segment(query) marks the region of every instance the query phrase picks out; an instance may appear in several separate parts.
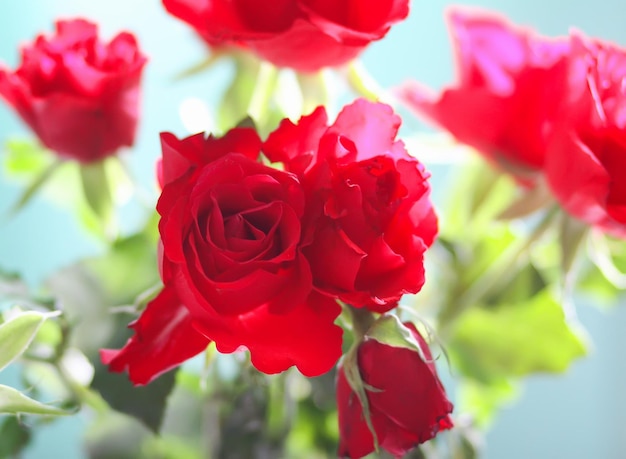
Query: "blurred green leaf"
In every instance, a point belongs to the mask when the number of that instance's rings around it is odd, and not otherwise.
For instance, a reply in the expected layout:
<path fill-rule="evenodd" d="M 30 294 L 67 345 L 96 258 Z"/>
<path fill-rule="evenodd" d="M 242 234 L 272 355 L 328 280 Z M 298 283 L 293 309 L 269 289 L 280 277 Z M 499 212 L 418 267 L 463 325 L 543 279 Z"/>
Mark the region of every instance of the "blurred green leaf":
<path fill-rule="evenodd" d="M 577 287 L 594 296 L 593 304 L 616 305 L 618 296 L 626 290 L 626 245 L 623 240 L 615 239 L 596 231 L 592 231 L 589 235 L 588 242 L 588 255 L 589 259 L 583 266 L 577 282 Z"/>
<path fill-rule="evenodd" d="M 92 258 L 85 261 L 83 266 L 99 280 L 110 304 L 117 305 L 128 303 L 144 291 L 159 282 L 158 265 L 156 243 L 150 234 L 140 233 L 128 237 L 116 240 L 111 247 L 109 251 L 105 256 Z"/>
<path fill-rule="evenodd" d="M 101 393 L 103 399 L 114 409 L 138 420 L 155 433 L 159 431 L 164 414 L 168 398 L 174 387 L 177 369 L 164 374 L 146 386 L 136 387 L 130 382 L 127 374 L 109 372 L 107 368 L 99 364 L 96 369 L 92 387 Z"/>
<path fill-rule="evenodd" d="M 58 416 L 71 414 L 71 413 L 55 407 L 41 403 L 28 397 L 15 389 L 4 385 L 0 385 L 0 414 L 18 414 L 22 413 L 27 414 L 52 415 Z"/>
<path fill-rule="evenodd" d="M 463 379 L 460 383 L 458 389 L 458 407 L 457 411 L 463 413 L 470 413 L 478 425 L 485 426 L 491 422 L 498 409 L 502 407 L 503 404 L 511 402 L 517 398 L 519 394 L 518 384 L 515 383 L 505 378 L 493 378 L 486 384 L 470 379 Z"/>
<path fill-rule="evenodd" d="M 19 457 L 20 453 L 31 441 L 32 435 L 29 429 L 24 425 L 20 421 L 17 416 L 10 416 L 5 418 L 0 426 L 0 439 L 3 439 L 0 443 L 0 458 L 12 458 Z"/>
<path fill-rule="evenodd" d="M 586 354 L 586 345 L 576 324 L 567 324 L 562 308 L 548 291 L 544 290 L 526 302 L 511 304 L 502 304 L 497 308 L 489 309 L 476 307 L 468 310 L 459 318 L 453 332 L 452 340 L 448 349 L 458 368 L 463 374 L 483 383 L 488 383 L 496 378 L 513 376 L 517 377 L 539 372 L 560 373 L 566 370 L 574 359 Z"/>
<path fill-rule="evenodd" d="M 26 349 L 34 338 L 43 322 L 48 318 L 53 317 L 58 315 L 58 313 L 43 313 L 32 311 L 22 312 L 8 320 L 0 326 L 0 371 L 21 355 Z"/>
<path fill-rule="evenodd" d="M 4 164 L 4 169 L 7 176 L 14 178 L 29 179 L 40 174 L 46 169 L 55 161 L 55 157 L 44 148 L 31 139 L 10 139 L 5 143 Z"/>
<path fill-rule="evenodd" d="M 481 159 L 466 163 L 462 168 L 457 168 L 450 180 L 451 184 L 448 189 L 441 225 L 441 235 L 452 240 L 462 240 L 469 244 L 482 238 L 484 230 L 497 219 L 499 214 L 513 202 L 517 193 L 517 186 L 511 178 L 495 170 Z"/>

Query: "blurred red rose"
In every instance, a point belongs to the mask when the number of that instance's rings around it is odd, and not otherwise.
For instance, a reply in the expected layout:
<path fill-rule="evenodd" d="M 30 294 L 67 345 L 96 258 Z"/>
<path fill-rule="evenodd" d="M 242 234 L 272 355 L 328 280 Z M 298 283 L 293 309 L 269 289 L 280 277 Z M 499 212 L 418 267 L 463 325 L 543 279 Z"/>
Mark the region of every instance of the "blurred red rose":
<path fill-rule="evenodd" d="M 523 180 L 531 181 L 544 164 L 547 144 L 553 122 L 560 111 L 560 103 L 566 93 L 569 43 L 566 39 L 553 40 L 538 35 L 529 30 L 515 26 L 500 16 L 478 10 L 453 9 L 447 17 L 453 41 L 459 82 L 455 87 L 445 89 L 439 96 L 415 82 L 408 82 L 396 91 L 404 103 L 418 114 L 446 129 L 459 141 L 473 147 L 499 167 Z"/>
<path fill-rule="evenodd" d="M 366 337 L 358 349 L 357 360 L 358 368 L 367 397 L 370 418 L 380 447 L 399 458 L 418 445 L 432 439 L 439 431 L 451 428 L 453 424 L 449 416 L 453 408 L 437 375 L 429 348 L 413 324 L 406 323 L 422 352 L 423 358 L 417 351 L 402 347 L 394 347 Z M 375 451 L 374 438 L 366 422 L 360 400 L 348 382 L 344 366 L 340 364 L 337 382 L 337 400 L 340 440 L 339 457 L 360 458 Z"/>
<path fill-rule="evenodd" d="M 139 50 L 134 36 L 125 32 L 118 34 L 108 45 L 98 39 L 96 25 L 85 20 L 58 21 L 54 37 L 38 36 L 33 44 L 22 48 L 22 64 L 14 73 L 0 67 L 0 94 L 19 114 L 35 133 L 44 145 L 62 157 L 73 159 L 85 163 L 96 161 L 113 154 L 121 147 L 133 145 L 137 123 L 140 78 L 146 59 Z"/>
<path fill-rule="evenodd" d="M 585 38 L 575 32 L 572 36 L 572 53 L 570 65 L 569 103 L 565 105 L 561 123 L 557 126 L 548 150 L 546 165 L 546 176 L 553 193 L 562 206 L 572 215 L 590 224 L 619 237 L 626 238 L 626 180 L 624 174 L 626 170 L 626 50 L 611 44 Z"/>
<path fill-rule="evenodd" d="M 406 293 L 418 293 L 424 282 L 423 254 L 437 234 L 437 220 L 429 196 L 428 174 L 420 163 L 408 155 L 402 142 L 395 139 L 401 121 L 389 106 L 360 99 L 344 108 L 332 125 L 328 127 L 326 113 L 322 108 L 303 118 L 295 125 L 286 119 L 269 137 L 263 150 L 272 161 L 284 162 L 286 170 L 299 175 L 307 197 L 307 209 L 305 217 L 306 239 L 303 251 L 311 266 L 314 285 L 320 290 L 356 307 L 366 307 L 372 311 L 383 312 L 395 307 L 400 297 Z"/>
<path fill-rule="evenodd" d="M 398 22 L 407 17 L 409 0 L 381 0 L 369 3 L 356 0 L 333 2 L 317 0 L 277 0 L 270 2 L 259 2 L 252 0 L 163 0 L 163 4 L 170 13 L 191 25 L 210 46 L 238 45 L 248 48 L 262 58 L 282 67 L 290 67 L 303 72 L 313 72 L 325 67 L 341 65 L 354 58 L 371 42 L 383 38 L 394 23 Z"/>
<path fill-rule="evenodd" d="M 230 353 L 244 346 L 250 351 L 252 364 L 263 373 L 277 373 L 295 364 L 304 375 L 313 376 L 329 371 L 341 354 L 342 330 L 333 323 L 341 310 L 335 299 L 314 292 L 308 260 L 302 255 L 301 220 L 305 207 L 305 196 L 301 185 L 294 175 L 264 165 L 257 161 L 262 145 L 256 132 L 249 128 L 235 128 L 220 139 L 199 134 L 180 140 L 168 133 L 161 134 L 163 155 L 159 178 L 163 188 L 157 207 L 161 217 L 159 227 L 162 245 L 161 274 L 166 290 L 174 293 L 150 305 L 134 327 L 137 333 L 120 352 L 105 351 L 103 357 L 113 371 L 128 369 L 131 376 L 146 364 L 142 356 L 152 353 L 151 378 L 166 368 L 161 359 L 183 361 L 200 348 L 196 333 L 204 335 L 204 345 L 213 340 L 220 352 Z M 162 331 L 144 339 L 139 338 L 147 315 L 158 308 L 163 316 L 175 318 Z M 187 329 L 193 328 L 188 345 L 182 342 L 173 350 L 160 349 L 154 339 L 162 340 L 167 333 L 173 334 L 180 323 Z"/>

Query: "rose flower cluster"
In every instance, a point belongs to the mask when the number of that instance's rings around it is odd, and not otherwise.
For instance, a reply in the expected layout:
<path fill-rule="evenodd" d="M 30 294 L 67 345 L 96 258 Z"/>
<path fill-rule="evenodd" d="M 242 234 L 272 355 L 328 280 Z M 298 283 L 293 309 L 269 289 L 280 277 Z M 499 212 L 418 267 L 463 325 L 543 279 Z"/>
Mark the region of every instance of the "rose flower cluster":
<path fill-rule="evenodd" d="M 361 457 L 381 447 L 398 457 L 451 426 L 452 406 L 437 375 L 427 343 L 412 323 L 402 323 L 391 313 L 403 295 L 419 293 L 425 281 L 424 254 L 438 235 L 437 218 L 430 199 L 429 174 L 396 137 L 401 121 L 390 106 L 359 99 L 343 109 L 331 124 L 323 106 L 295 122 L 285 119 L 263 140 L 253 127 L 235 127 L 219 137 L 202 133 L 180 139 L 170 133 L 161 133 L 162 157 L 158 163 L 159 265 L 163 287 L 130 326 L 135 333 L 120 350 L 102 349 L 100 358 L 113 372 L 127 372 L 134 385 L 146 384 L 214 344 L 222 354 L 248 350 L 252 366 L 270 375 L 295 366 L 304 376 L 318 376 L 338 365 L 337 396 L 342 456 Z M 39 36 L 33 45 L 23 48 L 22 65 L 14 72 L 0 69 L 0 95 L 14 108 L 46 147 L 61 158 L 74 160 L 86 165 L 116 154 L 121 147 L 132 145 L 137 127 L 139 83 L 145 60 L 132 34 L 123 32 L 106 45 L 98 38 L 95 24 L 79 19 L 58 22 L 54 37 Z M 245 1 L 193 1 L 163 0 L 167 11 L 189 23 L 216 50 L 245 49 L 276 65 L 309 72 L 346 63 L 408 14 L 408 0 L 385 0 L 373 3 L 288 0 L 268 4 Z M 367 318 L 368 327 L 354 323 L 354 345 L 343 358 L 343 329 L 336 323 L 342 309 Z M 368 328 L 391 321 L 405 344 L 389 343 Z"/>
<path fill-rule="evenodd" d="M 471 145 L 499 168 L 511 174 L 525 186 L 548 186 L 552 196 L 568 213 L 589 225 L 621 238 L 626 238 L 626 187 L 620 178 L 626 168 L 626 50 L 615 45 L 586 37 L 580 32 L 572 31 L 569 37 L 551 39 L 512 24 L 500 16 L 478 10 L 453 9 L 449 15 L 449 23 L 456 53 L 459 84 L 436 95 L 416 82 L 409 82 L 398 90 L 399 97 L 419 115 L 445 128 L 461 142 Z"/>
<path fill-rule="evenodd" d="M 403 294 L 419 292 L 424 282 L 423 255 L 437 234 L 437 221 L 429 196 L 428 173 L 396 137 L 401 120 L 387 105 L 359 100 L 345 107 L 330 126 L 323 107 L 293 123 L 286 119 L 263 142 L 252 127 L 234 128 L 220 138 L 199 134 L 180 140 L 170 133 L 161 134 L 163 156 L 158 168 L 162 192 L 157 207 L 159 215 L 161 273 L 164 288 L 132 325 L 135 334 L 121 350 L 102 350 L 102 359 L 114 371 L 127 371 L 133 383 L 144 384 L 205 349 L 211 341 L 224 354 L 247 348 L 253 365 L 263 373 L 277 373 L 295 365 L 305 376 L 318 376 L 333 368 L 342 354 L 342 329 L 334 323 L 341 311 L 340 301 L 369 312 L 384 313 L 394 308 Z M 390 451 L 408 450 L 451 425 L 448 415 L 452 410 L 429 357 L 424 361 L 419 353 L 387 345 L 365 336 L 358 343 L 359 364 L 369 388 L 393 378 L 384 398 L 372 394 L 370 415 L 382 446 L 392 445 Z M 346 386 L 342 376 L 338 393 L 340 416 L 363 419 L 358 399 Z M 348 429 L 342 434 L 348 443 L 358 443 L 360 448 L 346 447 L 351 457 L 375 450 L 372 435 L 362 439 L 362 428 L 355 425 L 354 438 Z M 391 429 L 388 423 L 397 418 L 386 410 L 401 405 L 411 421 L 401 429 Z M 410 374 L 411 384 L 398 392 L 397 383 Z M 379 367 L 366 363 L 384 354 L 385 365 Z M 413 325 L 409 326 L 423 347 L 427 346 Z M 261 158 L 283 165 L 279 168 L 265 164 Z"/>

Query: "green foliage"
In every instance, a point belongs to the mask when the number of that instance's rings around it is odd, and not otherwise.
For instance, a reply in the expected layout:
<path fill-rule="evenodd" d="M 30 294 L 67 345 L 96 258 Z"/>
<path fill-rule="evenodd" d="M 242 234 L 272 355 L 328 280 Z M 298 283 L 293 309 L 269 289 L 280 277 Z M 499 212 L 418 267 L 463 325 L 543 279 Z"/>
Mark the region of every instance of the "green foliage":
<path fill-rule="evenodd" d="M 453 365 L 464 377 L 460 391 L 461 405 L 472 413 L 480 423 L 486 423 L 500 404 L 513 398 L 516 394 L 515 379 L 535 373 L 563 373 L 573 361 L 586 354 L 586 343 L 578 324 L 568 322 L 560 305 L 546 289 L 528 300 L 509 304 L 503 303 L 495 307 L 475 307 L 467 310 L 456 322 L 448 349 Z"/>
<path fill-rule="evenodd" d="M 113 409 L 131 416 L 137 419 L 153 432 L 158 432 L 162 422 L 168 397 L 174 386 L 176 370 L 168 372 L 146 386 L 138 387 L 133 386 L 126 374 L 114 373 L 110 372 L 100 364 L 96 369 L 92 387 L 100 393 L 103 398 Z"/>
<path fill-rule="evenodd" d="M 21 423 L 18 417 L 13 416 L 9 417 L 5 417 L 0 425 L 0 448 L 0 458 L 19 457 L 19 453 L 31 442 L 32 435 L 29 429 Z"/>
<path fill-rule="evenodd" d="M 25 395 L 16 389 L 4 385 L 0 385 L 0 414 L 28 414 L 51 415 L 66 415 L 71 413 L 66 411 L 37 401 Z"/>
<path fill-rule="evenodd" d="M 576 325 L 566 321 L 562 308 L 549 291 L 543 291 L 526 301 L 513 304 L 501 304 L 496 308 L 472 308 L 460 317 L 455 327 L 450 349 L 461 371 L 479 381 L 487 382 L 494 377 L 503 376 L 522 376 L 538 372 L 560 373 L 566 370 L 572 361 L 586 354 L 585 341 Z"/>
<path fill-rule="evenodd" d="M 20 356 L 21 356 L 36 335 L 39 329 L 45 320 L 51 317 L 58 316 L 58 313 L 44 313 L 32 311 L 28 311 L 19 313 L 5 322 L 0 327 L 0 371 Z"/>

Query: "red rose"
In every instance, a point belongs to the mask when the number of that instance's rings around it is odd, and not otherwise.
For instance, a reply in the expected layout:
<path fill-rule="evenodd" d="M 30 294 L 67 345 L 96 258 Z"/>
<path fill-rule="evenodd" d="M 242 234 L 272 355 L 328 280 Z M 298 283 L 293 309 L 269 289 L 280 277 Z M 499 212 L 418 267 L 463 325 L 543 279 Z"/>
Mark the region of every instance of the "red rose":
<path fill-rule="evenodd" d="M 277 373 L 295 364 L 308 377 L 329 371 L 341 354 L 342 330 L 333 323 L 341 310 L 335 300 L 314 291 L 308 262 L 302 253 L 301 220 L 305 206 L 305 196 L 301 185 L 294 175 L 264 165 L 257 161 L 262 143 L 253 129 L 237 128 L 218 139 L 200 134 L 181 140 L 168 133 L 162 135 L 163 160 L 160 169 L 160 179 L 163 189 L 157 208 L 161 216 L 159 227 L 162 244 L 162 278 L 166 289 L 175 292 L 168 297 L 169 306 L 160 305 L 163 314 L 171 317 L 180 315 L 208 340 L 215 341 L 218 351 L 230 353 L 244 346 L 250 351 L 252 364 L 265 373 Z M 156 344 L 133 338 L 118 354 L 104 356 L 113 371 L 128 368 L 132 379 L 133 367 L 146 366 L 138 357 L 152 352 L 139 351 L 140 347 L 154 349 Z M 182 342 L 176 360 L 182 361 L 197 349 L 194 337 L 186 348 Z M 152 378 L 162 369 L 160 350 L 155 350 Z M 134 327 L 138 332 L 141 328 L 149 308 Z M 172 324 L 163 333 L 172 333 Z"/>
<path fill-rule="evenodd" d="M 22 63 L 14 73 L 0 68 L 0 95 L 13 107 L 36 134 L 44 145 L 61 156 L 85 163 L 96 161 L 113 154 L 121 147 L 133 145 L 138 115 L 139 82 L 146 59 L 139 51 L 134 36 L 128 33 L 120 33 L 107 45 L 98 39 L 96 25 L 85 20 L 79 19 L 70 21 L 59 21 L 56 25 L 56 35 L 52 37 L 39 36 L 33 45 L 25 47 L 22 51 Z"/>
<path fill-rule="evenodd" d="M 437 221 L 429 196 L 428 174 L 420 163 L 408 155 L 402 142 L 395 139 L 401 120 L 387 105 L 368 102 L 361 99 L 343 109 L 332 126 L 327 126 L 326 112 L 321 108 L 301 119 L 296 126 L 287 120 L 267 139 L 264 149 L 270 160 L 284 162 L 286 170 L 298 175 L 304 185 L 308 203 L 305 219 L 308 235 L 303 251 L 311 266 L 315 287 L 356 307 L 365 307 L 381 313 L 394 307 L 404 293 L 418 293 L 424 282 L 423 254 L 437 234 Z"/>
<path fill-rule="evenodd" d="M 393 24 L 408 16 L 408 0 L 382 0 L 367 3 L 355 0 L 336 2 L 313 0 L 284 0 L 269 2 L 259 2 L 252 0 L 163 0 L 163 4 L 170 13 L 191 25 L 203 39 L 213 46 L 233 44 L 244 46 L 277 66 L 290 67 L 303 72 L 314 72 L 324 67 L 341 65 L 354 58 L 371 42 L 383 38 Z"/>
<path fill-rule="evenodd" d="M 569 42 L 564 39 L 552 40 L 539 36 L 528 30 L 514 26 L 500 16 L 479 11 L 455 9 L 448 15 L 449 25 L 455 49 L 459 84 L 455 87 L 447 89 L 437 96 L 417 83 L 409 82 L 398 90 L 399 97 L 418 114 L 448 130 L 457 140 L 473 147 L 503 169 L 522 179 L 532 179 L 544 163 L 546 148 L 552 124 L 559 112 L 567 80 Z"/>
<path fill-rule="evenodd" d="M 423 358 L 417 351 L 402 347 L 394 347 L 366 337 L 358 349 L 357 360 L 360 377 L 365 388 L 371 422 L 380 446 L 396 457 L 400 457 L 418 445 L 433 438 L 438 432 L 453 427 L 449 416 L 453 408 L 437 375 L 429 348 L 412 323 L 406 323 L 422 352 Z M 337 384 L 337 401 L 340 438 L 339 457 L 361 458 L 375 450 L 374 438 L 366 422 L 361 404 L 357 395 L 349 385 L 344 367 L 340 363 Z"/>
<path fill-rule="evenodd" d="M 591 225 L 596 226 L 619 237 L 626 238 L 626 181 L 623 176 L 626 169 L 626 93 L 624 83 L 626 72 L 626 50 L 611 44 L 586 39 L 575 33 L 572 37 L 572 55 L 570 65 L 569 103 L 565 106 L 562 121 L 555 130 L 548 152 L 546 163 L 546 177 L 555 197 L 569 213 Z"/>

